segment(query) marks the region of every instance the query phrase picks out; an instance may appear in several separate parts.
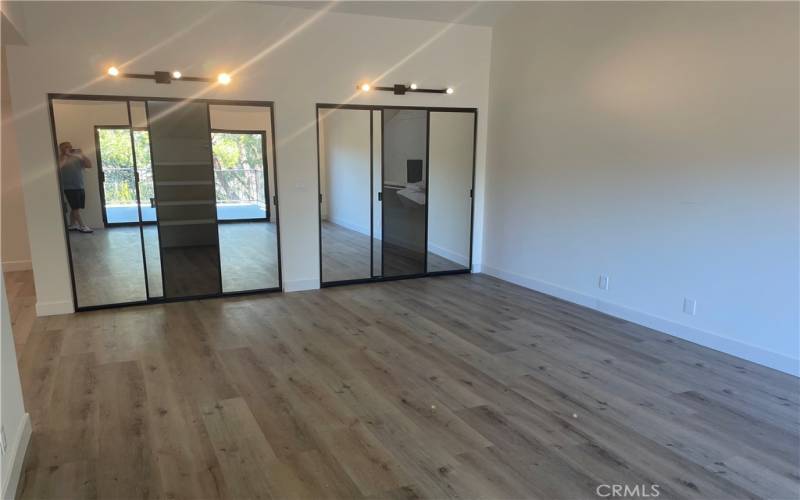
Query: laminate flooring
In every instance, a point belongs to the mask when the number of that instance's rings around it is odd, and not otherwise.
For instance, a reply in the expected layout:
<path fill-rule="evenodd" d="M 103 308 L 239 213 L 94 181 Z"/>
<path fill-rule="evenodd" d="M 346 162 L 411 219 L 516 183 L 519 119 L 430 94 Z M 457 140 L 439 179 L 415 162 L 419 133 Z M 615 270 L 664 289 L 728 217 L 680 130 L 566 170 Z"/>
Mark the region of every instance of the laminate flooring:
<path fill-rule="evenodd" d="M 30 272 L 6 275 L 26 408 L 32 417 L 33 433 L 18 493 L 18 498 L 161 498 L 404 499 L 427 498 L 496 499 L 583 499 L 610 491 L 601 485 L 656 486 L 660 498 L 798 498 L 798 378 L 483 275 L 458 275 L 332 288 L 322 290 L 153 305 L 32 319 Z"/>

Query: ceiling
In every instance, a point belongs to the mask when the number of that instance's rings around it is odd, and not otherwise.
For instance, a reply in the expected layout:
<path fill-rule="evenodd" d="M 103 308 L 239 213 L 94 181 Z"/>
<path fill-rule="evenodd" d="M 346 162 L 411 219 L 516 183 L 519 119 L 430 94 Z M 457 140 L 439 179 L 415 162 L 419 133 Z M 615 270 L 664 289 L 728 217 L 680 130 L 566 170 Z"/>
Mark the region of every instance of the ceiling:
<path fill-rule="evenodd" d="M 328 8 L 333 12 L 356 14 L 405 19 L 432 21 L 490 27 L 503 15 L 510 10 L 515 2 L 505 1 L 264 1 L 259 3 L 317 10 Z"/>

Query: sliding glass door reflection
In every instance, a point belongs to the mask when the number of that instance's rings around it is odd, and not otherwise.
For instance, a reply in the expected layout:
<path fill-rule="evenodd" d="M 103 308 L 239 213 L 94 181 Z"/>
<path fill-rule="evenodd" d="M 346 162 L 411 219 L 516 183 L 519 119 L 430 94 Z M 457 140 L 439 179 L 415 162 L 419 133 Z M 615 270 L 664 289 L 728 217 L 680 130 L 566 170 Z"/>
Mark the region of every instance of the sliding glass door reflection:
<path fill-rule="evenodd" d="M 275 172 L 270 158 L 273 150 L 271 124 L 271 109 L 263 106 L 210 105 L 211 131 L 222 280 L 222 289 L 224 293 L 279 288 L 278 234 L 275 213 L 276 209 L 273 197 Z"/>

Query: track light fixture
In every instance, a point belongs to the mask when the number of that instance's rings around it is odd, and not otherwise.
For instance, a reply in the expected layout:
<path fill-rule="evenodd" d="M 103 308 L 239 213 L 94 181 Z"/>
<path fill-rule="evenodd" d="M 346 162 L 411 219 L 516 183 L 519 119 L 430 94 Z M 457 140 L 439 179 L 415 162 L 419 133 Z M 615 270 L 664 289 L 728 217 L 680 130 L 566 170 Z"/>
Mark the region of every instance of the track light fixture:
<path fill-rule="evenodd" d="M 220 73 L 216 78 L 208 77 L 202 77 L 186 76 L 177 70 L 171 72 L 167 71 L 156 71 L 152 74 L 126 73 L 121 72 L 116 66 L 112 66 L 107 69 L 107 75 L 114 78 L 119 77 L 125 78 L 146 79 L 151 79 L 158 83 L 165 84 L 169 84 L 176 80 L 195 82 L 218 83 L 224 85 L 228 85 L 232 80 L 231 74 L 225 73 Z"/>
<path fill-rule="evenodd" d="M 392 86 L 372 86 L 368 83 L 362 83 L 356 86 L 357 89 L 366 92 L 371 90 L 380 91 L 388 91 L 392 92 L 396 95 L 403 95 L 409 92 L 434 93 L 445 94 L 454 94 L 454 89 L 450 87 L 443 89 L 435 89 L 419 88 L 417 83 L 405 84 L 395 84 Z"/>

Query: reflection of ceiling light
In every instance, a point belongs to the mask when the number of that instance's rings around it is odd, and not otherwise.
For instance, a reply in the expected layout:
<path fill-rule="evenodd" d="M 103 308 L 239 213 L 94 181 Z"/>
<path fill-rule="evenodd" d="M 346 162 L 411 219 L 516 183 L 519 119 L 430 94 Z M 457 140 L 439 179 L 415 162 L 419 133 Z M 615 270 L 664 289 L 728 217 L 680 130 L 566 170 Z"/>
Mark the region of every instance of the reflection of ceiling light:
<path fill-rule="evenodd" d="M 452 94 L 454 93 L 454 89 L 452 88 L 447 88 L 446 91 L 447 94 Z"/>
<path fill-rule="evenodd" d="M 107 73 L 110 76 L 115 77 L 119 75 L 119 73 L 120 73 L 118 68 L 114 66 L 108 68 Z"/>
<path fill-rule="evenodd" d="M 418 87 L 416 83 L 411 83 L 410 85 L 410 89 L 412 90 L 416 90 Z"/>
<path fill-rule="evenodd" d="M 176 70 L 172 72 L 172 78 L 176 79 L 180 79 L 182 77 L 182 73 L 181 72 Z"/>
<path fill-rule="evenodd" d="M 229 74 L 225 73 L 220 73 L 217 79 L 218 83 L 222 84 L 223 85 L 228 85 L 231 81 L 231 77 Z"/>
<path fill-rule="evenodd" d="M 361 88 L 362 91 L 366 92 L 370 90 L 370 85 L 367 83 L 363 83 L 365 84 L 362 84 L 360 88 Z"/>

